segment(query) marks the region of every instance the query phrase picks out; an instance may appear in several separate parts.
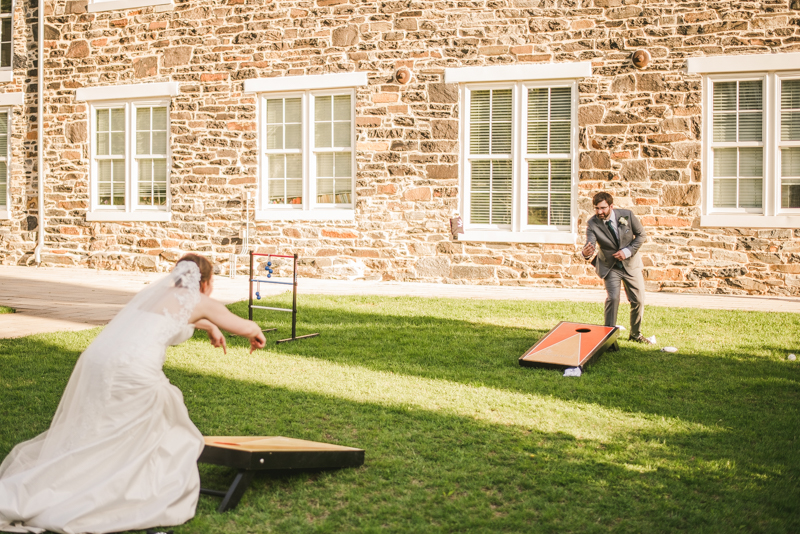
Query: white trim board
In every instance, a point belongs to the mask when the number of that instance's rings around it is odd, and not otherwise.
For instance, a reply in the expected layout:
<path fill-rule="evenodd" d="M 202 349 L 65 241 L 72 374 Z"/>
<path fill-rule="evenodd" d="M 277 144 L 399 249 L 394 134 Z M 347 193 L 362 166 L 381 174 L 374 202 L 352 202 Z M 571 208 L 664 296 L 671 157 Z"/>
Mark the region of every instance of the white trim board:
<path fill-rule="evenodd" d="M 444 79 L 445 83 L 462 83 L 508 81 L 521 81 L 578 78 L 592 76 L 592 67 L 591 62 L 576 62 L 574 63 L 557 63 L 524 65 L 446 68 Z"/>
<path fill-rule="evenodd" d="M 696 57 L 687 59 L 687 73 L 692 74 L 703 74 L 743 72 L 759 72 L 783 70 L 794 70 L 800 68 L 800 53 L 783 53 L 777 54 L 730 55 L 726 56 Z"/>
<path fill-rule="evenodd" d="M 248 93 L 293 91 L 306 90 L 347 88 L 368 85 L 366 72 L 354 72 L 350 73 L 342 73 L 318 75 L 290 76 L 284 77 L 262 78 L 248 79 L 244 81 L 244 92 Z"/>
<path fill-rule="evenodd" d="M 143 7 L 169 5 L 172 6 L 173 4 L 172 0 L 106 0 L 104 1 L 97 1 L 90 3 L 87 7 L 87 12 L 91 13 L 116 10 L 123 10 Z"/>
<path fill-rule="evenodd" d="M 0 71 L 0 82 L 9 82 L 13 81 L 13 69 L 9 68 L 1 70 Z"/>
<path fill-rule="evenodd" d="M 23 105 L 24 101 L 24 92 L 15 92 L 13 93 L 4 93 L 0 94 L 0 106 L 6 106 Z"/>
<path fill-rule="evenodd" d="M 132 84 L 108 86 L 80 88 L 76 90 L 76 101 L 123 100 L 140 98 L 169 97 L 178 95 L 180 91 L 179 86 L 177 82 L 162 82 L 158 83 Z"/>

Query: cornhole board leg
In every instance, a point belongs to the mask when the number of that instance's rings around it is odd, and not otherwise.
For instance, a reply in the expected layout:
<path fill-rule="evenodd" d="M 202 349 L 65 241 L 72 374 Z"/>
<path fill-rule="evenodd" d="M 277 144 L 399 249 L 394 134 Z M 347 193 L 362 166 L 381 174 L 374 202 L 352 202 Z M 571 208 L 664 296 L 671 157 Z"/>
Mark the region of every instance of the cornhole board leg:
<path fill-rule="evenodd" d="M 201 488 L 200 493 L 214 496 L 223 497 L 222 501 L 217 510 L 219 514 L 227 511 L 236 507 L 247 489 L 255 473 L 254 471 L 245 469 L 240 469 L 229 488 L 226 492 Z"/>

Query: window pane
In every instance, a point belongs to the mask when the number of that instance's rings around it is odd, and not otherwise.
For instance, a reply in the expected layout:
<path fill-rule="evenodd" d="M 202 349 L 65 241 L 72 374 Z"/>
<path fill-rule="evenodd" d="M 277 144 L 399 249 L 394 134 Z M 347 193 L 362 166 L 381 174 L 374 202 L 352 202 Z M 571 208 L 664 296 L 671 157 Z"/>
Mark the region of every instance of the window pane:
<path fill-rule="evenodd" d="M 0 112 L 0 158 L 6 158 L 8 155 L 8 112 Z M 3 195 L 0 199 L 5 197 Z"/>
<path fill-rule="evenodd" d="M 713 141 L 718 142 L 736 142 L 737 138 L 737 117 L 735 113 L 713 113 Z"/>
<path fill-rule="evenodd" d="M 267 123 L 270 124 L 283 123 L 283 99 L 268 99 L 266 102 L 266 107 Z"/>
<path fill-rule="evenodd" d="M 750 177 L 763 177 L 763 148 L 739 148 L 739 176 Z"/>
<path fill-rule="evenodd" d="M 570 122 L 555 122 L 551 124 L 551 133 L 550 148 L 549 152 L 555 154 L 570 153 Z"/>
<path fill-rule="evenodd" d="M 111 151 L 112 155 L 125 155 L 125 131 L 121 132 L 111 132 Z"/>
<path fill-rule="evenodd" d="M 152 154 L 166 155 L 167 151 L 167 131 L 154 131 L 152 134 L 151 144 L 152 148 Z"/>
<path fill-rule="evenodd" d="M 739 116 L 739 141 L 761 141 L 763 137 L 762 118 L 762 113 L 741 113 Z"/>
<path fill-rule="evenodd" d="M 301 98 L 286 98 L 285 101 L 285 123 L 299 123 L 302 121 L 302 117 Z"/>
<path fill-rule="evenodd" d="M 268 160 L 268 178 L 285 178 L 285 156 L 281 155 L 271 155 Z"/>
<path fill-rule="evenodd" d="M 714 189 L 713 193 L 714 197 L 713 207 L 726 208 L 736 208 L 737 179 L 714 179 Z"/>
<path fill-rule="evenodd" d="M 528 173 L 528 225 L 569 225 L 571 217 L 571 163 L 567 160 L 534 160 L 529 162 Z"/>
<path fill-rule="evenodd" d="M 321 97 L 315 97 L 314 101 L 315 115 L 315 121 L 332 121 L 332 96 L 323 96 Z"/>
<path fill-rule="evenodd" d="M 334 147 L 350 147 L 351 143 L 351 123 L 349 122 L 340 122 L 334 123 Z"/>
<path fill-rule="evenodd" d="M 350 121 L 351 117 L 351 112 L 350 95 L 334 95 L 333 111 L 334 113 L 333 119 L 337 121 Z"/>
<path fill-rule="evenodd" d="M 280 125 L 268 125 L 266 128 L 266 144 L 268 150 L 278 150 L 283 149 L 283 127 Z"/>
<path fill-rule="evenodd" d="M 781 188 L 781 207 L 785 209 L 790 208 L 800 208 L 800 179 L 796 180 L 783 180 Z"/>
<path fill-rule="evenodd" d="M 283 180 L 268 180 L 269 202 L 271 204 L 285 204 L 285 192 L 286 182 Z"/>
<path fill-rule="evenodd" d="M 786 141 L 796 141 L 800 140 L 800 80 L 782 80 L 781 85 L 781 140 Z"/>
<path fill-rule="evenodd" d="M 286 189 L 287 203 L 294 204 L 302 204 L 302 180 L 286 180 Z"/>
<path fill-rule="evenodd" d="M 334 154 L 330 153 L 324 154 L 318 154 L 317 157 L 317 166 L 316 164 L 317 177 L 332 177 L 334 174 Z"/>
<path fill-rule="evenodd" d="M 510 224 L 512 199 L 511 195 L 512 185 L 511 161 L 472 161 L 470 206 L 471 212 L 471 222 L 475 224 Z"/>
<path fill-rule="evenodd" d="M 137 154 L 150 154 L 150 133 L 145 131 L 144 133 L 140 131 L 136 133 L 136 147 Z"/>
<path fill-rule="evenodd" d="M 118 108 L 110 110 L 111 114 L 111 131 L 124 131 L 125 127 L 125 113 L 124 109 Z"/>
<path fill-rule="evenodd" d="M 737 176 L 737 148 L 727 148 L 725 149 L 713 149 L 713 177 L 733 177 Z"/>
<path fill-rule="evenodd" d="M 507 154 L 511 152 L 512 122 L 512 89 L 492 90 L 492 137 L 491 146 L 493 154 Z"/>
<path fill-rule="evenodd" d="M 762 110 L 762 81 L 747 81 L 745 82 L 739 82 L 739 110 Z"/>
<path fill-rule="evenodd" d="M 112 192 L 113 200 L 113 204 L 117 206 L 125 206 L 125 164 L 124 160 L 114 160 L 112 163 L 112 172 L 113 188 Z"/>
<path fill-rule="evenodd" d="M 563 87 L 559 88 L 551 88 L 551 120 L 571 120 L 571 89 L 567 87 Z"/>
<path fill-rule="evenodd" d="M 152 130 L 160 130 L 167 131 L 167 107 L 153 107 L 152 110 Z"/>
<path fill-rule="evenodd" d="M 109 131 L 110 121 L 109 117 L 110 111 L 106 109 L 98 109 L 96 112 L 96 118 L 97 128 L 98 132 L 105 132 Z"/>
<path fill-rule="evenodd" d="M 315 147 L 322 148 L 328 148 L 332 146 L 332 123 L 315 123 Z"/>
<path fill-rule="evenodd" d="M 302 178 L 302 157 L 299 155 L 286 155 L 286 178 Z"/>
<path fill-rule="evenodd" d="M 750 208 L 759 208 L 762 204 L 762 179 L 739 179 L 739 207 Z"/>
<path fill-rule="evenodd" d="M 302 149 L 302 124 L 286 124 L 285 129 L 285 149 Z"/>
<path fill-rule="evenodd" d="M 737 89 L 737 82 L 716 82 L 713 86 L 713 107 L 714 111 L 733 111 L 737 110 L 737 99 L 736 95 Z"/>
<path fill-rule="evenodd" d="M 10 17 L 4 18 L 0 24 L 0 38 L 2 42 L 0 45 L 0 67 L 10 67 L 11 66 L 12 23 L 11 25 L 12 20 Z"/>
<path fill-rule="evenodd" d="M 8 190 L 7 183 L 8 185 L 7 169 L 6 162 L 2 161 L 4 162 L 0 162 L 0 206 L 7 207 L 7 196 Z"/>
<path fill-rule="evenodd" d="M 165 159 L 157 159 L 153 161 L 153 201 L 154 205 L 166 205 L 167 181 L 167 167 Z"/>
<path fill-rule="evenodd" d="M 147 107 L 137 107 L 136 127 L 138 131 L 146 131 L 151 129 L 151 124 L 150 120 L 151 116 L 151 109 Z"/>
<path fill-rule="evenodd" d="M 352 156 L 350 152 L 341 152 L 336 154 L 335 159 L 335 176 L 341 178 L 352 178 Z"/>

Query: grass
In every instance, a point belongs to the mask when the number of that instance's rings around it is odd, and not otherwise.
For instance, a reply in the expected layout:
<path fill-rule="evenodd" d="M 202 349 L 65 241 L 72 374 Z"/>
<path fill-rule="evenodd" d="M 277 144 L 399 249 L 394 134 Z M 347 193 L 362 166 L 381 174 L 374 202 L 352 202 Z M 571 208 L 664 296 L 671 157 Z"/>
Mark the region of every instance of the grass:
<path fill-rule="evenodd" d="M 15 313 L 15 311 L 13 308 L 2 306 L 0 306 L 0 314 L 6 314 Z"/>
<path fill-rule="evenodd" d="M 647 308 L 644 332 L 680 349 L 675 355 L 622 341 L 622 351 L 603 355 L 579 379 L 562 377 L 559 371 L 519 368 L 517 358 L 560 319 L 594 323 L 602 320 L 602 306 L 590 304 L 398 298 L 302 296 L 297 334 L 320 332 L 320 337 L 279 345 L 249 355 L 242 339 L 230 338 L 228 356 L 210 347 L 203 333 L 168 352 L 165 374 L 182 390 L 193 421 L 205 435 L 282 435 L 365 448 L 367 461 L 360 469 L 258 476 L 235 511 L 217 515 L 218 499 L 201 495 L 196 517 L 175 533 L 360 532 L 797 532 L 800 528 L 797 503 L 800 498 L 800 362 L 786 362 L 786 354 L 796 351 L 800 314 Z M 0 340 L 0 456 L 5 456 L 13 445 L 46 429 L 77 357 L 99 330 Z M 200 472 L 206 486 L 219 488 L 230 482 L 233 472 L 204 464 Z M 261 312 L 265 324 L 280 326 L 268 340 L 288 337 L 288 314 Z M 290 306 L 288 295 L 270 299 L 267 305 Z M 245 304 L 232 305 L 234 311 L 245 316 Z"/>

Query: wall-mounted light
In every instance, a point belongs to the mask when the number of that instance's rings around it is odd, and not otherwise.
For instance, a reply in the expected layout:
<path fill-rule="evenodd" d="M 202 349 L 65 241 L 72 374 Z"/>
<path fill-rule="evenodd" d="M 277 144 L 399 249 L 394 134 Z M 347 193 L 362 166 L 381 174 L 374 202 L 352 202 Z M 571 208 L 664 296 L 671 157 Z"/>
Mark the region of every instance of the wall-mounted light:
<path fill-rule="evenodd" d="M 646 50 L 642 49 L 634 52 L 631 58 L 633 65 L 638 69 L 642 69 L 648 66 L 651 60 L 651 54 Z"/>

